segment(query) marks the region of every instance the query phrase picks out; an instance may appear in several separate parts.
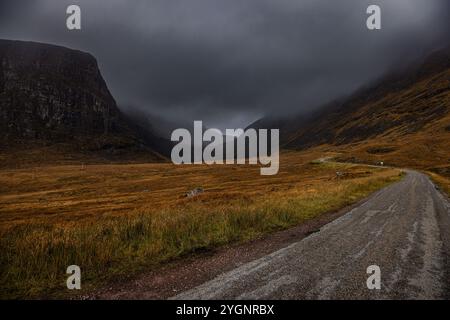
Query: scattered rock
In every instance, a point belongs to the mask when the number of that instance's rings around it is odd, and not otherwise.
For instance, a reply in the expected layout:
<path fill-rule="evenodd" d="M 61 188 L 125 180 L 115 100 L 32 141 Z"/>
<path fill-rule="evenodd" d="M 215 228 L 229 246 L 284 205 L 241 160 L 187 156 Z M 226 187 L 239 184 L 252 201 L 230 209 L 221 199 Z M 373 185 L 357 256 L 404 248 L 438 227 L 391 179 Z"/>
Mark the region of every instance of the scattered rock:
<path fill-rule="evenodd" d="M 338 178 L 344 176 L 344 173 L 338 171 L 337 170 L 336 175 Z"/>
<path fill-rule="evenodd" d="M 196 189 L 190 190 L 190 191 L 186 193 L 186 197 L 191 198 L 196 196 L 204 192 L 203 188 L 194 188 Z"/>

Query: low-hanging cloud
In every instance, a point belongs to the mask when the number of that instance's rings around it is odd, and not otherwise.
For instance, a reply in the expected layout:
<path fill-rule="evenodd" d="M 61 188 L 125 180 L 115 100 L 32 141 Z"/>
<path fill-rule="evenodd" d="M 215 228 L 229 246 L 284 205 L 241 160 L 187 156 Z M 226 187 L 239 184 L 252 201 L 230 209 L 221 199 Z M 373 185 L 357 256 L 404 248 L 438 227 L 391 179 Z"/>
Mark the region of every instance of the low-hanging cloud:
<path fill-rule="evenodd" d="M 314 0 L 159 0 L 145 1 L 93 0 L 28 0 L 16 1 L 2 0 L 0 7 L 0 38 L 38 41 L 58 44 L 90 52 L 98 59 L 103 75 L 120 106 L 137 108 L 174 120 L 203 120 L 207 125 L 221 128 L 243 126 L 263 115 L 285 115 L 310 112 L 322 104 L 341 95 L 349 93 L 398 64 L 410 61 L 436 48 L 449 45 L 449 5 L 447 0 L 346 0 L 336 1 Z M 68 31 L 65 25 L 66 9 L 69 4 L 78 4 L 82 10 L 82 31 Z M 366 28 L 366 8 L 371 4 L 380 5 L 382 12 L 382 30 L 370 31 Z"/>

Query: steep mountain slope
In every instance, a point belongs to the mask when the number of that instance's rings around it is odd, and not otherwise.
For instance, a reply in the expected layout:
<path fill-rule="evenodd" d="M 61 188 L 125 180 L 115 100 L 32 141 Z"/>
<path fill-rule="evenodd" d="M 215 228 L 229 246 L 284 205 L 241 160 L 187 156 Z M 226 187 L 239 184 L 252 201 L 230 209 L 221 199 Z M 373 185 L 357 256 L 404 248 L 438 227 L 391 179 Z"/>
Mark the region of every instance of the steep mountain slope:
<path fill-rule="evenodd" d="M 145 146 L 143 139 L 133 131 L 119 110 L 101 75 L 94 57 L 86 53 L 57 46 L 30 42 L 0 40 L 0 147 L 10 150 L 28 148 L 56 146 L 64 153 L 91 155 L 112 158 L 116 157 L 133 158 L 141 155 L 148 160 L 158 160 L 162 157 Z"/>
<path fill-rule="evenodd" d="M 175 143 L 171 141 L 171 131 L 182 126 L 176 127 L 174 124 L 172 129 L 164 127 L 165 130 L 159 129 L 163 126 L 166 126 L 166 121 L 161 118 L 151 117 L 146 113 L 135 108 L 133 109 L 128 109 L 124 112 L 124 116 L 130 127 L 141 136 L 149 147 L 157 151 L 164 156 L 170 158 L 172 149 Z"/>
<path fill-rule="evenodd" d="M 300 117 L 294 120 L 287 120 L 280 125 L 284 147 L 290 149 L 320 148 L 341 153 L 341 159 L 355 161 L 376 162 L 448 172 L 450 160 L 450 50 L 446 49 L 432 54 L 425 60 L 400 72 L 386 76 L 370 87 L 360 90 L 345 100 L 331 103 L 314 116 L 308 119 Z"/>
<path fill-rule="evenodd" d="M 286 147 L 303 148 L 321 144 L 341 145 L 365 140 L 376 137 L 389 135 L 393 138 L 422 131 L 429 125 L 448 115 L 450 106 L 448 102 L 449 86 L 450 50 L 444 50 L 433 54 L 424 61 L 420 66 L 409 69 L 403 72 L 390 75 L 383 78 L 373 87 L 359 91 L 343 102 L 327 107 L 314 119 L 305 126 L 288 137 Z"/>

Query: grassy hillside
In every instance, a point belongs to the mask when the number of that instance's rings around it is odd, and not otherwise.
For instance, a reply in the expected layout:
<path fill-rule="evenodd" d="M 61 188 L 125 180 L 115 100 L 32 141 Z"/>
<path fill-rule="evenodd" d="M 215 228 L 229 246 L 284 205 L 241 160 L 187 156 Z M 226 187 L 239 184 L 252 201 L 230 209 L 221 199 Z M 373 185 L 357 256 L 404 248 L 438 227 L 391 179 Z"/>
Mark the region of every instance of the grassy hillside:
<path fill-rule="evenodd" d="M 433 172 L 442 177 L 441 182 L 450 179 L 450 50 L 443 50 L 430 56 L 422 63 L 403 72 L 383 78 L 374 86 L 360 91 L 341 103 L 325 108 L 320 115 L 299 128 L 285 139 L 285 147 L 295 149 L 307 149 L 338 153 L 337 159 L 341 161 L 374 164 L 382 162 L 387 165 L 412 168 Z"/>
<path fill-rule="evenodd" d="M 345 136 L 357 128 L 369 128 L 373 127 L 382 128 L 384 123 L 396 124 L 379 133 L 371 135 L 360 141 L 350 141 L 344 144 L 334 145 L 334 149 L 345 154 L 341 158 L 355 161 L 374 162 L 384 161 L 387 165 L 404 166 L 447 173 L 450 162 L 450 69 L 425 79 L 405 89 L 368 104 L 354 112 L 344 124 L 336 128 L 336 135 Z"/>

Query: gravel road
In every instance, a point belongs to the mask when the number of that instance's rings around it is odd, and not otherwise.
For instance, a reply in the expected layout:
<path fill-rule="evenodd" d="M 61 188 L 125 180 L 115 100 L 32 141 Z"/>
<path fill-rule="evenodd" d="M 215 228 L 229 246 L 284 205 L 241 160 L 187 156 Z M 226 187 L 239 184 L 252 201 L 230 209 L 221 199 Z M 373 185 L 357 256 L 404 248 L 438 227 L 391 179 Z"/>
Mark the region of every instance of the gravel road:
<path fill-rule="evenodd" d="M 365 202 L 334 221 L 322 227 L 319 231 L 296 243 L 225 273 L 199 286 L 173 297 L 175 299 L 429 299 L 450 298 L 450 203 L 435 187 L 428 177 L 418 172 L 408 171 L 407 175 L 402 181 L 381 190 Z M 372 265 L 379 266 L 381 273 L 381 288 L 369 290 L 366 283 L 369 276 L 366 269 Z"/>

